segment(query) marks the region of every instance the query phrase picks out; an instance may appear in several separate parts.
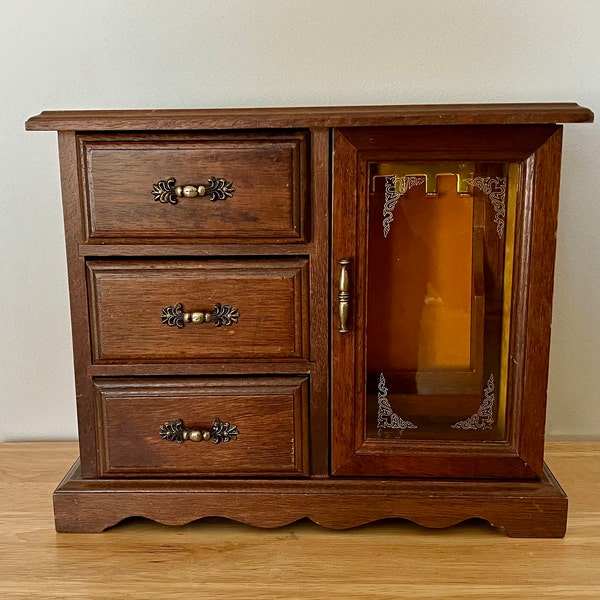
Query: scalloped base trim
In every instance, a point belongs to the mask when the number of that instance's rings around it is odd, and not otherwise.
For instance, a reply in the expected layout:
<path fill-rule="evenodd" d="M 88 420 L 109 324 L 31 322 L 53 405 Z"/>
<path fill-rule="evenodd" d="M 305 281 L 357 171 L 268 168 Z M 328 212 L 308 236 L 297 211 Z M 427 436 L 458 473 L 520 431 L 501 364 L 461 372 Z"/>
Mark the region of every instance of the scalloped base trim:
<path fill-rule="evenodd" d="M 503 528 L 510 537 L 534 537 L 557 538 L 565 536 L 567 517 L 567 497 L 547 467 L 541 481 L 406 480 L 356 479 L 329 478 L 325 479 L 248 480 L 150 479 L 81 479 L 78 460 L 54 493 L 54 509 L 57 532 L 98 533 L 129 517 L 143 517 L 168 525 L 181 525 L 206 517 L 223 517 L 257 527 L 270 528 L 283 526 L 305 518 L 330 529 L 345 529 L 388 518 L 403 518 L 428 528 L 445 528 L 472 518 L 484 519 L 493 526 Z"/>

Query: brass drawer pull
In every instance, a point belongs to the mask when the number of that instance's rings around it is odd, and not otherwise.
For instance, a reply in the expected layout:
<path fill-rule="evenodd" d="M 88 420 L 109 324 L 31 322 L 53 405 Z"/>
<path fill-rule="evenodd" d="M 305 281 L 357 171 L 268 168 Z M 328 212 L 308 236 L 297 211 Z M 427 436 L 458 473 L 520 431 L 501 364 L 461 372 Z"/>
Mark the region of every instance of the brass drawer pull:
<path fill-rule="evenodd" d="M 214 322 L 215 327 L 228 326 L 238 322 L 239 316 L 238 309 L 229 305 L 215 304 L 212 312 L 196 311 L 198 312 L 184 312 L 181 303 L 162 308 L 161 319 L 162 323 L 172 327 L 183 328 L 185 323 L 192 323 L 197 324 Z"/>
<path fill-rule="evenodd" d="M 201 196 L 209 195 L 211 201 L 224 200 L 233 196 L 235 189 L 232 182 L 222 178 L 209 177 L 207 184 L 191 185 L 176 185 L 176 180 L 173 176 L 165 180 L 161 180 L 153 185 L 152 193 L 154 200 L 163 203 L 178 204 L 179 198 L 183 197 L 190 198 Z"/>
<path fill-rule="evenodd" d="M 210 429 L 190 429 L 185 427 L 182 419 L 177 419 L 173 421 L 169 421 L 160 426 L 159 434 L 162 439 L 169 441 L 174 441 L 180 444 L 187 440 L 197 442 L 212 440 L 216 444 L 233 440 L 237 440 L 238 432 L 237 426 L 231 424 L 227 422 L 223 422 L 216 417 Z"/>
<path fill-rule="evenodd" d="M 339 278 L 338 293 L 339 327 L 338 331 L 341 333 L 345 333 L 349 331 L 347 327 L 348 315 L 349 315 L 350 289 L 349 276 L 348 271 L 349 259 L 341 259 L 337 261 L 341 268 Z"/>

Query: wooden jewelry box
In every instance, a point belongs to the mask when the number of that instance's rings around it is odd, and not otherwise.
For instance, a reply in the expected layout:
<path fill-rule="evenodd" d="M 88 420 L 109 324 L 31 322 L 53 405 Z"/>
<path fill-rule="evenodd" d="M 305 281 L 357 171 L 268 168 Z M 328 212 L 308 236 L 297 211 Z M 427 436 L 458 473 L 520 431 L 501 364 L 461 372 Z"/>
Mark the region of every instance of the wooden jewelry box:
<path fill-rule="evenodd" d="M 567 498 L 543 461 L 546 395 L 561 152 L 562 123 L 591 122 L 594 114 L 576 104 L 559 104 L 466 105 L 243 109 L 44 112 L 26 122 L 28 130 L 58 130 L 72 318 L 80 458 L 54 493 L 56 529 L 63 532 L 98 532 L 132 515 L 169 524 L 181 524 L 207 516 L 221 516 L 262 527 L 276 527 L 305 517 L 330 528 L 347 528 L 382 518 L 401 517 L 429 527 L 444 527 L 477 516 L 515 536 L 562 537 L 566 530 Z"/>

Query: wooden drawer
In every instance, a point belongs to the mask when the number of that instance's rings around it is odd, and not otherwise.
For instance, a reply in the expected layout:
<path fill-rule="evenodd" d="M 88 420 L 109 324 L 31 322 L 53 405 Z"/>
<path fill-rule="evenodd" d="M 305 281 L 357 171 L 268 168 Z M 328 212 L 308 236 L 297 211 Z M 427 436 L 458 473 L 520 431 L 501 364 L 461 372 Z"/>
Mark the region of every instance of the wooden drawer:
<path fill-rule="evenodd" d="M 303 258 L 283 258 L 279 259 L 226 259 L 133 261 L 91 261 L 87 263 L 91 313 L 91 327 L 94 361 L 98 363 L 167 362 L 273 359 L 296 359 L 308 356 L 308 260 Z M 191 322 L 180 312 L 210 315 L 210 320 L 199 323 Z"/>
<path fill-rule="evenodd" d="M 168 243 L 214 241 L 223 242 L 305 242 L 304 228 L 307 186 L 307 133 L 290 131 L 285 133 L 243 134 L 174 134 L 114 135 L 109 138 L 95 135 L 80 136 L 79 143 L 88 241 Z M 169 187 L 205 185 L 205 195 L 188 198 L 168 194 Z M 231 195 L 216 191 L 212 195 L 218 199 L 211 201 L 210 178 L 221 179 L 230 183 Z"/>
<path fill-rule="evenodd" d="M 295 476 L 308 475 L 308 445 L 307 441 L 308 381 L 306 377 L 261 378 L 186 379 L 96 380 L 94 384 L 100 426 L 101 476 L 206 476 L 210 477 L 233 476 Z M 161 437 L 161 426 L 179 419 L 184 429 L 207 431 L 213 436 L 210 440 L 194 441 L 187 439 L 180 443 Z M 230 440 L 225 442 L 213 427 L 215 419 L 230 425 Z M 162 434 L 167 438 L 175 427 L 164 427 Z"/>

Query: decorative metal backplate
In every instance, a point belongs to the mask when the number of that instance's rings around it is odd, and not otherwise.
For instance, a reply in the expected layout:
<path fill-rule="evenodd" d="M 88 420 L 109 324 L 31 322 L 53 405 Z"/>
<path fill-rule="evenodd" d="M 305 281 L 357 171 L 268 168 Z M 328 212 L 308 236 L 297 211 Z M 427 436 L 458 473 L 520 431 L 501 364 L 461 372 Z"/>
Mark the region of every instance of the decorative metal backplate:
<path fill-rule="evenodd" d="M 229 305 L 222 305 L 216 302 L 211 317 L 213 324 L 214 322 L 215 327 L 228 326 L 238 322 L 239 316 L 238 309 Z"/>
<path fill-rule="evenodd" d="M 210 201 L 223 200 L 232 197 L 235 190 L 231 181 L 220 178 L 209 177 L 208 183 L 205 187 L 210 196 Z"/>
<path fill-rule="evenodd" d="M 506 193 L 507 179 L 503 177 L 476 177 L 464 179 L 467 183 L 479 189 L 488 197 L 491 202 L 495 212 L 494 221 L 497 226 L 497 232 L 500 239 L 502 239 L 505 227 L 506 209 Z"/>
<path fill-rule="evenodd" d="M 178 302 L 178 304 L 162 308 L 161 318 L 161 322 L 168 325 L 172 327 L 176 326 L 181 329 L 184 325 L 183 317 L 184 313 L 183 311 L 182 304 Z"/>
<path fill-rule="evenodd" d="M 228 442 L 231 440 L 237 440 L 238 432 L 237 426 L 231 424 L 227 422 L 221 422 L 217 417 L 213 423 L 211 431 L 211 439 L 216 444 L 223 442 Z"/>
<path fill-rule="evenodd" d="M 222 178 L 209 177 L 207 184 L 193 185 L 176 185 L 176 178 L 170 177 L 166 180 L 161 180 L 153 185 L 152 193 L 154 200 L 163 203 L 178 204 L 179 198 L 184 197 L 192 198 L 198 196 L 202 197 L 208 194 L 211 201 L 224 200 L 233 196 L 235 189 L 232 182 Z"/>
<path fill-rule="evenodd" d="M 493 374 L 490 374 L 487 384 L 483 392 L 484 396 L 483 401 L 477 412 L 465 420 L 459 421 L 451 426 L 454 429 L 472 430 L 485 429 L 491 429 L 494 423 L 493 414 L 493 409 L 495 398 L 495 384 Z"/>
<path fill-rule="evenodd" d="M 211 322 L 217 327 L 228 326 L 238 322 L 239 316 L 239 312 L 237 308 L 227 304 L 223 305 L 216 303 L 213 308 L 212 312 L 197 311 L 191 312 L 184 312 L 181 302 L 176 304 L 162 308 L 161 317 L 161 322 L 169 326 L 174 327 L 183 328 L 186 323 L 200 324 Z"/>
<path fill-rule="evenodd" d="M 174 191 L 176 180 L 172 177 L 166 180 L 161 180 L 153 185 L 152 193 L 154 197 L 154 200 L 163 203 L 178 204 L 178 198 Z"/>
<path fill-rule="evenodd" d="M 199 442 L 212 440 L 214 444 L 226 443 L 232 440 L 236 440 L 239 433 L 237 427 L 227 422 L 223 422 L 219 419 L 215 417 L 211 429 L 190 429 L 185 427 L 182 419 L 178 419 L 162 424 L 159 430 L 160 437 L 164 440 L 176 442 L 180 444 L 187 440 Z"/>
<path fill-rule="evenodd" d="M 390 231 L 391 222 L 393 221 L 393 212 L 400 197 L 406 194 L 407 191 L 413 187 L 425 184 L 426 180 L 425 176 L 405 176 L 399 177 L 393 175 L 385 178 L 385 191 L 383 213 L 383 229 L 384 237 L 387 237 Z"/>
<path fill-rule="evenodd" d="M 398 429 L 402 430 L 407 429 L 415 429 L 418 427 L 411 422 L 403 419 L 394 412 L 387 397 L 388 391 L 385 378 L 383 372 L 380 375 L 378 386 L 378 403 L 377 428 L 382 429 L 388 428 L 391 429 Z"/>
<path fill-rule="evenodd" d="M 160 427 L 159 433 L 161 438 L 168 441 L 173 441 L 179 443 L 183 443 L 184 439 L 184 432 L 185 430 L 182 419 L 177 419 L 177 420 L 164 423 Z"/>

